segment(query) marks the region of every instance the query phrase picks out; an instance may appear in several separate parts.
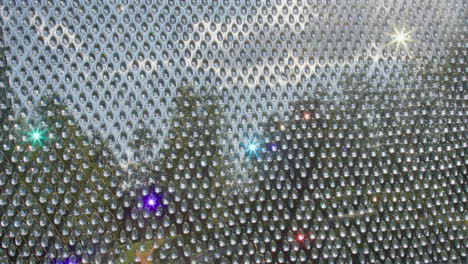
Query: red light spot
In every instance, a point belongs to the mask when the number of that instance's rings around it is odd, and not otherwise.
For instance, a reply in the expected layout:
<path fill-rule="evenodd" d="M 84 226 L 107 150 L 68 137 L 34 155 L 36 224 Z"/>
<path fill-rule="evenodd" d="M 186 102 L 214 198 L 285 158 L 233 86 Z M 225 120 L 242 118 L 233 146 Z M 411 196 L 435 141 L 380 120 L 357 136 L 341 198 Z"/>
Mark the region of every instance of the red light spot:
<path fill-rule="evenodd" d="M 303 242 L 305 239 L 305 235 L 301 234 L 298 234 L 297 237 L 296 237 L 299 242 Z"/>
<path fill-rule="evenodd" d="M 304 112 L 303 115 L 304 120 L 308 121 L 312 119 L 312 113 L 310 112 Z"/>

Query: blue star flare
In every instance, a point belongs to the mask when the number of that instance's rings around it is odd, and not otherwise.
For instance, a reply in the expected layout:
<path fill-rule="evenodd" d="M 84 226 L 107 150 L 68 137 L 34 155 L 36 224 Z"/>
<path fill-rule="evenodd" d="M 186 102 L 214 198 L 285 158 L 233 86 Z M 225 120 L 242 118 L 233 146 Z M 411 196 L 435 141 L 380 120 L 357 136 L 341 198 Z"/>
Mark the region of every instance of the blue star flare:
<path fill-rule="evenodd" d="M 263 148 L 261 147 L 263 143 L 263 141 L 257 141 L 257 139 L 255 137 L 251 139 L 248 139 L 246 143 L 241 143 L 241 146 L 245 148 L 245 152 L 246 152 L 249 159 L 253 157 L 254 155 L 257 159 L 258 157 L 260 152 L 263 151 Z"/>

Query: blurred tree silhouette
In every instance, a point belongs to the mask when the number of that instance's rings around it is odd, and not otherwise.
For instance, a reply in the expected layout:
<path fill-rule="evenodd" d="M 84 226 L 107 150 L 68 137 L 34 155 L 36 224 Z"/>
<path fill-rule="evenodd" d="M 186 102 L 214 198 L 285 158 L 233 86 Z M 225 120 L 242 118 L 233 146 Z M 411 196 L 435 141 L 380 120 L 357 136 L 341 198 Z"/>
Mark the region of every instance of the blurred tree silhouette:
<path fill-rule="evenodd" d="M 420 240 L 436 244 L 441 256 L 447 255 L 447 248 L 460 248 L 464 238 L 458 231 L 465 230 L 464 212 L 466 163 L 465 106 L 463 99 L 467 72 L 453 60 L 466 57 L 465 47 L 452 47 L 448 51 L 450 55 L 441 63 L 432 63 L 432 58 L 414 58 L 415 63 L 401 64 L 401 76 L 388 76 L 387 82 L 376 82 L 379 76 L 351 75 L 339 84 L 341 93 L 329 94 L 322 90 L 299 99 L 286 119 L 273 114 L 264 129 L 265 152 L 251 160 L 252 168 L 249 172 L 254 186 L 241 193 L 236 191 L 234 169 L 224 151 L 224 120 L 219 96 L 215 88 L 202 87 L 198 92 L 192 87 L 180 87 L 173 102 L 173 120 L 158 157 L 153 147 L 158 141 L 151 130 L 143 126 L 135 131 L 135 140 L 129 146 L 134 149 L 136 161 L 123 172 L 105 141 L 96 134 L 85 135 L 57 96 L 52 96 L 41 101 L 34 120 L 30 123 L 13 110 L 10 100 L 15 97 L 9 88 L 5 68 L 4 50 L 0 50 L 1 65 L 0 110 L 0 190 L 1 232 L 0 263 L 19 262 L 44 263 L 75 257 L 87 262 L 122 263 L 146 262 L 167 263 L 245 263 L 254 260 L 261 263 L 290 263 L 298 260 L 314 262 L 336 262 L 346 258 L 358 263 L 383 261 L 413 263 L 419 262 Z M 161 205 L 149 211 L 145 198 L 153 194 L 162 195 Z M 123 192 L 118 185 L 121 179 L 137 178 L 140 184 Z M 438 255 L 431 248 L 421 258 L 437 261 Z M 17 223 L 24 219 L 28 228 L 18 227 Z M 33 131 L 42 132 L 34 139 Z"/>
<path fill-rule="evenodd" d="M 234 171 L 223 151 L 224 127 L 224 119 L 220 102 L 220 98 L 215 88 L 202 87 L 196 92 L 192 86 L 179 88 L 173 102 L 171 125 L 157 159 L 145 158 L 154 156 L 149 146 L 153 143 L 150 129 L 143 127 L 137 130 L 134 142 L 130 144 L 138 153 L 140 161 L 133 164 L 135 168 L 139 167 L 150 168 L 142 180 L 141 194 L 154 192 L 162 194 L 166 202 L 156 214 L 162 218 L 153 231 L 156 236 L 144 242 L 140 241 L 133 246 L 131 255 L 144 262 L 140 257 L 147 257 L 149 252 L 153 252 L 149 259 L 158 262 L 183 263 L 198 263 L 202 261 L 213 261 L 212 254 L 215 238 L 224 227 L 224 219 L 228 216 L 226 202 L 227 196 L 232 188 L 233 176 Z M 143 232 L 150 232 L 147 226 Z"/>
<path fill-rule="evenodd" d="M 85 262 L 97 253 L 95 243 L 100 243 L 100 251 L 114 244 L 120 234 L 118 231 L 123 229 L 118 210 L 122 203 L 122 193 L 118 188 L 118 178 L 123 174 L 107 145 L 97 134 L 85 136 L 57 97 L 43 99 L 37 113 L 38 118 L 31 124 L 11 113 L 9 120 L 2 124 L 2 149 L 0 154 L 2 162 L 1 171 L 3 177 L 9 177 L 9 183 L 3 182 L 4 197 L 9 203 L 2 204 L 2 211 L 10 211 L 12 219 L 19 214 L 26 214 L 30 220 L 30 230 L 18 231 L 16 236 L 10 239 L 20 239 L 21 243 L 11 241 L 10 251 L 30 252 L 28 256 L 19 256 L 17 252 L 8 256 L 18 258 L 23 258 L 41 262 L 77 256 Z M 35 144 L 29 139 L 31 130 L 41 131 L 43 143 Z M 41 249 L 41 253 L 36 252 Z"/>
<path fill-rule="evenodd" d="M 252 161 L 256 188 L 235 198 L 239 201 L 251 201 L 239 205 L 241 214 L 236 221 L 245 232 L 245 245 L 232 254 L 230 263 L 243 263 L 252 257 L 240 254 L 246 251 L 261 263 L 291 263 L 298 260 L 309 263 L 336 263 L 344 259 L 350 259 L 355 263 L 373 263 L 387 259 L 388 263 L 407 263 L 421 261 L 415 254 L 416 249 L 406 245 L 416 245 L 423 233 L 437 234 L 442 229 L 463 230 L 463 206 L 459 203 L 443 206 L 439 199 L 447 200 L 449 196 L 456 201 L 463 200 L 462 175 L 466 174 L 466 162 L 463 162 L 463 134 L 458 132 L 462 121 L 451 108 L 462 112 L 463 106 L 450 105 L 451 98 L 459 98 L 463 89 L 462 69 L 453 67 L 451 56 L 459 58 L 460 48 L 451 51 L 441 64 L 433 63 L 426 58 L 417 58 L 400 66 L 401 74 L 397 76 L 379 76 L 366 73 L 344 76 L 336 93 L 318 89 L 312 94 L 305 94 L 291 107 L 294 111 L 284 118 L 274 113 L 264 127 L 264 148 L 270 150 Z M 442 259 L 428 247 L 423 259 L 437 261 Z M 460 248 L 460 237 L 451 242 L 451 247 Z M 385 246 L 391 243 L 401 249 L 398 253 Z M 268 208 L 255 213 L 249 208 Z M 401 212 L 404 205 L 410 212 Z M 452 260 L 460 257 L 452 254 Z"/>

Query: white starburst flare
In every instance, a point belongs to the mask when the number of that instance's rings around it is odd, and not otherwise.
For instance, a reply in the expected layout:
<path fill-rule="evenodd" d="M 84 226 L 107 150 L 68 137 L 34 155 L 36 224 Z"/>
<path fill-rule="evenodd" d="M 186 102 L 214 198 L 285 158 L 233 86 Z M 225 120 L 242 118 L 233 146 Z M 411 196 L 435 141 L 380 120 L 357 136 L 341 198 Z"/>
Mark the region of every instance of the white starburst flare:
<path fill-rule="evenodd" d="M 399 28 L 395 27 L 393 33 L 386 33 L 391 37 L 391 41 L 386 44 L 389 45 L 396 45 L 396 46 L 397 51 L 401 46 L 408 54 L 408 46 L 410 42 L 416 41 L 412 38 L 412 34 L 414 30 L 406 30 L 404 25 L 403 27 Z"/>

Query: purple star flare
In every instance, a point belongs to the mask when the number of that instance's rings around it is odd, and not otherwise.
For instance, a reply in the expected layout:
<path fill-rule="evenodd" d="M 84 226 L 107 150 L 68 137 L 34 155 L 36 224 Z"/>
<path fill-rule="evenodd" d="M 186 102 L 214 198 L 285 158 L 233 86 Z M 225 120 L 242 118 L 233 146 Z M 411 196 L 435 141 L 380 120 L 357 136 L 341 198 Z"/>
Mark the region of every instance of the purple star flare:
<path fill-rule="evenodd" d="M 143 207 L 147 210 L 153 212 L 157 211 L 157 210 L 162 204 L 162 200 L 163 196 L 159 194 L 155 193 L 151 193 L 143 197 Z"/>

